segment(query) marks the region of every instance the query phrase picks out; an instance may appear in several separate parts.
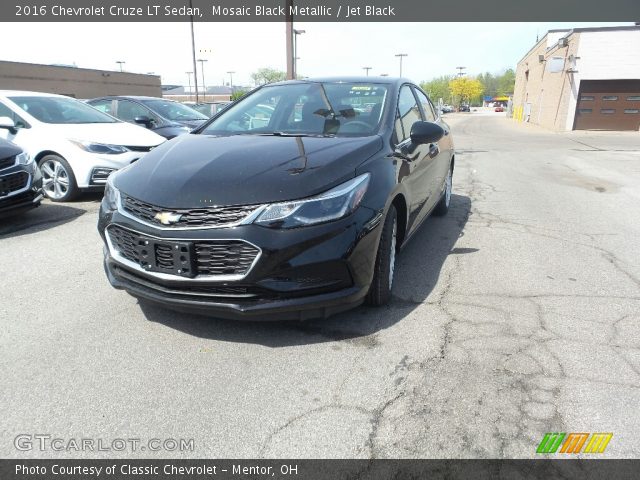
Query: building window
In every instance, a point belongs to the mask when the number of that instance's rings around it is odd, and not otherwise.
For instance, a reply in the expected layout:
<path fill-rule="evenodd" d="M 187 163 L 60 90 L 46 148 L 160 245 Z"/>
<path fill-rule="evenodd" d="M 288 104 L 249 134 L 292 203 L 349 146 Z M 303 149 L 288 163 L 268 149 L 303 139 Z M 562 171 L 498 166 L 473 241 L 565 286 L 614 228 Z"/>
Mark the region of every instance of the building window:
<path fill-rule="evenodd" d="M 640 113 L 640 109 L 625 109 L 624 112 L 626 114 L 638 114 Z"/>
<path fill-rule="evenodd" d="M 640 101 L 640 96 L 629 96 L 625 99 L 628 101 Z"/>
<path fill-rule="evenodd" d="M 595 99 L 595 97 L 593 96 L 587 96 L 583 95 L 580 97 L 580 101 L 594 101 Z"/>
<path fill-rule="evenodd" d="M 602 99 L 604 101 L 616 101 L 618 100 L 618 96 L 612 95 L 608 96 L 603 96 Z"/>
<path fill-rule="evenodd" d="M 592 109 L 579 109 L 578 112 L 580 114 L 590 114 L 592 113 Z"/>
<path fill-rule="evenodd" d="M 614 109 L 601 109 L 600 112 L 602 114 L 610 115 L 611 114 L 615 114 L 616 110 Z"/>

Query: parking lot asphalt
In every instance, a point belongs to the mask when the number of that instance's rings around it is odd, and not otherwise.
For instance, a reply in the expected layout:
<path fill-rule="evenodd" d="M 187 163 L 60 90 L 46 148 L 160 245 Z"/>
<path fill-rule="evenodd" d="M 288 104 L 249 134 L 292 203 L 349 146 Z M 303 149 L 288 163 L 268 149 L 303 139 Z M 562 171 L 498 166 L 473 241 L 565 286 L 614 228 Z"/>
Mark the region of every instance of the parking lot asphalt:
<path fill-rule="evenodd" d="M 245 458 L 369 457 L 486 458 L 536 457 L 535 449 L 546 432 L 613 432 L 605 457 L 640 457 L 640 197 L 640 140 L 637 133 L 577 132 L 558 134 L 507 120 L 503 114 L 480 115 L 448 114 L 457 149 L 452 208 L 447 217 L 429 219 L 398 257 L 393 301 L 385 309 L 361 308 L 324 320 L 296 323 L 240 323 L 171 312 L 139 301 L 109 286 L 102 268 L 102 245 L 95 227 L 100 196 L 92 195 L 70 204 L 49 203 L 16 219 L 0 220 L 0 349 L 0 411 L 0 455 L 4 458 L 146 457 Z M 16 450 L 13 439 L 19 434 L 45 434 L 64 439 L 194 439 L 193 451 L 65 451 Z"/>

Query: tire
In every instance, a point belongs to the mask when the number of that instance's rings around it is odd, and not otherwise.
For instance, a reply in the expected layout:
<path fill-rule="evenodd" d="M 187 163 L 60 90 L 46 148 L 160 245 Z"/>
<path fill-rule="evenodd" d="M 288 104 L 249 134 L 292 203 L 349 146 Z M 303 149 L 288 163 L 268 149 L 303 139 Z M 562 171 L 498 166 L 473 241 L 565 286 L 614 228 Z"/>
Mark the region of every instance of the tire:
<path fill-rule="evenodd" d="M 42 175 L 43 181 L 43 191 L 47 198 L 55 202 L 65 202 L 70 201 L 78 195 L 79 191 L 76 180 L 71 167 L 65 159 L 55 154 L 45 155 L 38 163 L 38 166 Z"/>
<path fill-rule="evenodd" d="M 434 209 L 433 214 L 436 216 L 445 216 L 448 212 L 449 209 L 452 191 L 452 180 L 453 170 L 452 166 L 450 166 L 445 183 L 445 188 L 441 198 L 439 202 Z"/>
<path fill-rule="evenodd" d="M 391 292 L 395 268 L 397 228 L 397 215 L 395 207 L 392 205 L 387 213 L 376 256 L 373 279 L 369 291 L 365 300 L 365 303 L 372 306 L 382 306 L 388 303 L 391 297 Z"/>

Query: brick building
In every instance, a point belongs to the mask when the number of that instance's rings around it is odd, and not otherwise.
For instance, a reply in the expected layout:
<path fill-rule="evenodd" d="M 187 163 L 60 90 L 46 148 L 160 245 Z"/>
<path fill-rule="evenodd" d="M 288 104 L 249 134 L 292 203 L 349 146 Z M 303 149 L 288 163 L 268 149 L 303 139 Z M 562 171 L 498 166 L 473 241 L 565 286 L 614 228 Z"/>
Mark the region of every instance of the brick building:
<path fill-rule="evenodd" d="M 515 89 L 513 99 L 513 117 L 518 120 L 531 122 L 556 131 L 591 129 L 614 130 L 640 130 L 640 26 L 620 27 L 577 28 L 570 30 L 550 30 L 517 64 Z"/>

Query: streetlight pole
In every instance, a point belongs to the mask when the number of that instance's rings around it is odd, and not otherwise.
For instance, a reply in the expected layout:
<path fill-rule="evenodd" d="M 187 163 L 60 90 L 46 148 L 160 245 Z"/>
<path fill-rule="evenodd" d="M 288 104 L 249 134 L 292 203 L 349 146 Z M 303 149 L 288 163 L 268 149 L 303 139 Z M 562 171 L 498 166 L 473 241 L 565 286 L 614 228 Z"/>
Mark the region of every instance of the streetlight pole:
<path fill-rule="evenodd" d="M 400 59 L 399 66 L 400 64 L 399 72 L 399 76 L 402 77 L 402 69 L 403 57 L 405 57 L 409 55 L 407 54 L 402 53 L 394 55 Z"/>
<path fill-rule="evenodd" d="M 115 63 L 119 64 L 120 70 L 120 72 L 123 72 L 123 68 L 122 65 L 127 62 L 123 61 L 116 61 Z"/>
<path fill-rule="evenodd" d="M 203 101 L 206 101 L 206 87 L 204 71 L 204 63 L 208 61 L 207 59 L 198 59 L 197 61 L 201 63 L 202 85 L 203 83 Z"/>
<path fill-rule="evenodd" d="M 232 94 L 233 92 L 233 74 L 237 72 L 233 71 L 229 71 L 227 72 L 230 76 L 230 86 L 232 90 Z"/>
<path fill-rule="evenodd" d="M 464 76 L 465 74 L 466 73 L 462 71 L 466 69 L 467 68 L 463 66 L 459 66 L 455 68 L 459 71 L 458 72 L 457 76 L 460 77 Z"/>
<path fill-rule="evenodd" d="M 361 67 L 366 71 L 366 75 L 368 78 L 369 74 L 369 70 L 373 69 L 371 68 L 373 67 Z"/>
<path fill-rule="evenodd" d="M 188 76 L 189 95 L 189 100 L 191 100 L 191 92 L 192 94 L 191 87 L 191 75 L 194 73 L 192 72 L 185 72 Z"/>
<path fill-rule="evenodd" d="M 298 35 L 300 35 L 306 33 L 306 31 L 304 30 L 293 29 L 294 36 L 293 49 L 293 79 L 296 79 L 298 74 L 297 67 L 297 59 L 298 61 L 297 51 Z"/>
<path fill-rule="evenodd" d="M 286 0 L 286 9 L 285 13 L 286 25 L 286 56 L 287 74 L 286 78 L 289 80 L 294 79 L 294 65 L 295 61 L 293 57 L 295 56 L 293 52 L 293 39 L 294 35 L 293 30 L 293 16 L 291 13 L 291 8 L 293 5 L 293 0 Z"/>

